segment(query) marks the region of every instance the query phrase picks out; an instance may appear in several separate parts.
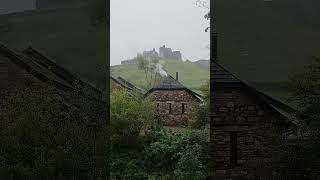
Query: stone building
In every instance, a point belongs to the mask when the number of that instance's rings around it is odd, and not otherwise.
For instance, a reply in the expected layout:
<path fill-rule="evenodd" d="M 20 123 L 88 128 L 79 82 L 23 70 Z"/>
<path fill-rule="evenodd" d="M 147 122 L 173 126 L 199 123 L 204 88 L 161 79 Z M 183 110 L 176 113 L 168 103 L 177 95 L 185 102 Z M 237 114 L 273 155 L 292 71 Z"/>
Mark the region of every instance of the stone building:
<path fill-rule="evenodd" d="M 211 70 L 210 74 L 211 98 L 210 134 L 209 175 L 209 179 L 260 179 L 257 168 L 259 158 L 257 153 L 258 149 L 257 144 L 258 132 L 268 125 L 275 128 L 280 128 L 284 134 L 290 133 L 299 120 L 295 115 L 295 111 L 290 107 L 251 87 L 236 77 L 228 71 L 214 59 L 210 61 Z"/>
<path fill-rule="evenodd" d="M 163 45 L 163 46 L 159 48 L 159 54 L 160 58 L 172 60 L 178 60 L 182 61 L 182 55 L 180 51 L 172 51 L 172 49 L 170 48 L 165 47 L 165 45 Z"/>
<path fill-rule="evenodd" d="M 140 54 L 143 58 L 148 59 L 159 59 L 157 58 L 168 60 L 175 60 L 182 61 L 182 55 L 180 51 L 172 51 L 172 49 L 170 48 L 166 48 L 164 44 L 163 46 L 159 48 L 159 53 L 153 48 L 152 50 L 148 51 L 144 51 L 142 54 L 138 53 L 137 58 Z M 138 60 L 135 58 L 132 59 L 120 61 L 122 65 L 137 64 Z"/>
<path fill-rule="evenodd" d="M 135 59 L 128 59 L 130 60 L 125 60 L 121 61 L 121 64 L 124 65 L 137 64 L 137 60 Z"/>
<path fill-rule="evenodd" d="M 189 89 L 182 85 L 178 80 L 178 72 L 176 75 L 176 79 L 170 76 L 163 79 L 153 88 L 147 92 L 145 96 L 153 101 L 157 104 L 157 113 L 160 119 L 165 125 L 174 126 L 185 126 L 189 124 L 192 120 L 192 109 L 194 106 L 202 101 L 201 96 Z"/>
<path fill-rule="evenodd" d="M 158 59 L 159 57 L 158 53 L 155 49 L 154 47 L 153 50 L 149 51 L 144 51 L 142 54 L 143 57 L 147 59 Z"/>

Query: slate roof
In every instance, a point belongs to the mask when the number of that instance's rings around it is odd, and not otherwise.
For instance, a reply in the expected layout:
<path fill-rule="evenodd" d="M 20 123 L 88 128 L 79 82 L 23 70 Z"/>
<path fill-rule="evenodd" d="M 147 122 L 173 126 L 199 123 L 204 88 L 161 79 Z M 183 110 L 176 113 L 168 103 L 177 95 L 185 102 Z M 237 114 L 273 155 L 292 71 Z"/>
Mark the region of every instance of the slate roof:
<path fill-rule="evenodd" d="M 178 81 L 171 76 L 170 76 L 168 77 L 167 77 L 161 80 L 154 88 L 155 89 L 185 89 L 185 87 Z"/>
<path fill-rule="evenodd" d="M 125 84 L 117 79 L 111 76 L 110 75 L 110 79 L 124 88 L 129 90 L 133 90 L 134 89 L 130 87 Z"/>
<path fill-rule="evenodd" d="M 135 86 L 131 83 L 123 78 L 119 76 L 118 75 L 118 79 L 117 77 L 118 81 L 119 81 L 133 90 L 135 90 L 139 92 L 143 92 L 143 90 Z"/>
<path fill-rule="evenodd" d="M 297 114 L 297 111 L 285 104 L 248 85 L 248 84 L 242 81 L 238 78 L 216 61 L 212 61 L 211 64 L 211 70 L 212 72 L 211 77 L 212 89 L 219 89 L 236 88 L 241 90 L 261 103 L 265 105 L 280 117 L 285 119 L 288 120 L 294 124 L 298 124 L 300 120 L 298 119 L 300 119 Z"/>
<path fill-rule="evenodd" d="M 145 95 L 146 96 L 152 92 L 156 90 L 184 90 L 188 92 L 191 95 L 196 98 L 198 102 L 202 101 L 203 97 L 195 92 L 189 89 L 184 86 L 178 81 L 176 79 L 169 75 L 169 76 L 163 79 L 153 88 L 148 91 Z"/>
<path fill-rule="evenodd" d="M 43 56 L 42 58 L 36 58 L 28 56 L 24 53 L 20 53 L 19 51 L 15 51 L 10 49 L 4 45 L 0 43 L 0 53 L 6 57 L 19 67 L 25 70 L 30 73 L 36 78 L 45 83 L 53 83 L 58 90 L 63 91 L 75 91 L 75 86 L 70 82 L 71 78 L 79 82 L 84 86 L 81 87 L 89 87 L 95 93 L 91 94 L 85 94 L 96 99 L 104 103 L 100 98 L 102 94 L 102 92 L 74 76 L 67 77 L 60 74 L 54 69 L 58 66 L 54 62 L 49 60 Z M 61 71 L 67 74 L 71 75 L 72 73 L 61 67 L 59 67 Z M 50 64 L 50 66 L 47 65 Z"/>
<path fill-rule="evenodd" d="M 67 82 L 73 86 L 75 82 L 79 83 L 80 85 L 96 92 L 96 93 L 100 93 L 97 87 L 96 87 L 92 84 L 88 82 L 86 82 L 82 79 L 78 77 L 74 74 L 69 71 L 56 63 L 56 62 L 47 56 L 37 50 L 36 50 L 30 46 L 31 47 L 29 47 L 23 51 L 23 53 L 34 61 L 52 72 L 57 76 Z"/>

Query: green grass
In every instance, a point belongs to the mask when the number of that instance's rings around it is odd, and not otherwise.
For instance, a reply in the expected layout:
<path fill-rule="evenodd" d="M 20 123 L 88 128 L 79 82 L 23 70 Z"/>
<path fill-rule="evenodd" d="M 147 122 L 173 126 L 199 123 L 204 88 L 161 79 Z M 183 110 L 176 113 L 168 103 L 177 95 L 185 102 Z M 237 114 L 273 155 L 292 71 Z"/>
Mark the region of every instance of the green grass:
<path fill-rule="evenodd" d="M 166 61 L 164 68 L 171 76 L 175 77 L 175 73 L 179 71 L 179 81 L 185 86 L 196 91 L 201 86 L 206 83 L 209 79 L 209 71 L 202 68 L 192 63 L 188 62 L 182 62 Z M 115 77 L 121 76 L 122 77 L 126 79 L 132 83 L 140 87 L 145 87 L 146 83 L 144 71 L 138 69 L 137 65 L 118 65 L 114 66 L 111 66 L 111 75 Z"/>

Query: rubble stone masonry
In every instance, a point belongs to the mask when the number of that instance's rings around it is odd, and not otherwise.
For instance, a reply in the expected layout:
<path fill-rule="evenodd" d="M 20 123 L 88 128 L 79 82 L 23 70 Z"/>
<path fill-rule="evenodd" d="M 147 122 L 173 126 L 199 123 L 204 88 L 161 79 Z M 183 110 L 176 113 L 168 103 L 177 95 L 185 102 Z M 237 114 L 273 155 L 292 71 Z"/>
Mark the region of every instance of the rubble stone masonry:
<path fill-rule="evenodd" d="M 211 98 L 212 106 L 211 104 L 210 134 L 209 175 L 209 179 L 213 179 L 217 180 L 224 179 L 259 179 L 257 172 L 257 145 L 256 143 L 257 131 L 262 123 L 272 122 L 274 118 L 271 113 L 240 91 L 238 90 L 216 90 Z"/>
<path fill-rule="evenodd" d="M 156 103 L 157 109 L 157 113 L 161 121 L 163 121 L 165 125 L 172 126 L 179 126 L 188 125 L 192 120 L 192 110 L 194 106 L 197 103 L 196 98 L 189 94 L 187 91 L 183 90 L 153 90 L 155 91 L 151 92 L 148 96 L 152 101 Z"/>

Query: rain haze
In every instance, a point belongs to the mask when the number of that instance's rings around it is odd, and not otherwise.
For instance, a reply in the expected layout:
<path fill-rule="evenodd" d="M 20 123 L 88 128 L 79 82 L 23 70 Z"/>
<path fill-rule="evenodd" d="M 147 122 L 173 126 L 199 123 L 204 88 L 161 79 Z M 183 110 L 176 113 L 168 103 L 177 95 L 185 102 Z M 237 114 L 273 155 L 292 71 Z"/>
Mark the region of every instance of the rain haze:
<path fill-rule="evenodd" d="M 196 4 L 196 0 L 111 0 L 111 65 L 115 65 L 120 64 L 122 60 L 126 60 L 135 57 L 137 53 L 141 53 L 146 50 L 151 50 L 154 48 L 158 51 L 160 46 L 164 45 L 178 51 L 181 51 L 183 59 L 194 61 L 201 59 L 209 59 L 209 33 L 204 30 L 210 24 L 203 16 L 208 12 L 208 8 L 200 7 Z"/>

